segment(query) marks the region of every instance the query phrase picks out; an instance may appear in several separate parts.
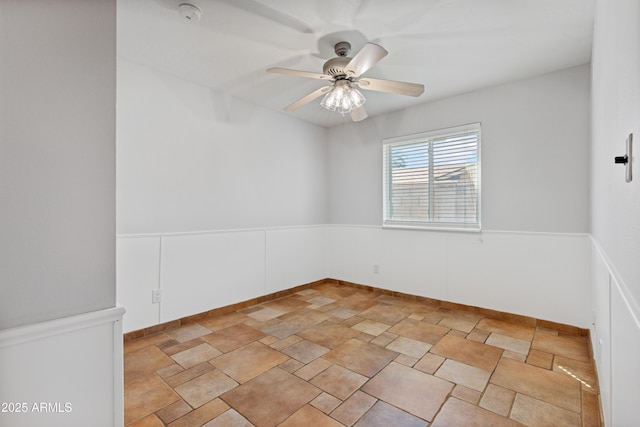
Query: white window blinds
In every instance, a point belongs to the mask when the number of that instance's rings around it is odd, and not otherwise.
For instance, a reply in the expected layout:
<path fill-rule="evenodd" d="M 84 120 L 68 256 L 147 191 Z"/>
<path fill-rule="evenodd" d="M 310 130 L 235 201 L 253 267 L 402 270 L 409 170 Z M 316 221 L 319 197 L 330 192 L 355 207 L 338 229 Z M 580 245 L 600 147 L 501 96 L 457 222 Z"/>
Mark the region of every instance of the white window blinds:
<path fill-rule="evenodd" d="M 383 226 L 445 228 L 480 230 L 480 123 L 383 140 L 383 219 Z"/>

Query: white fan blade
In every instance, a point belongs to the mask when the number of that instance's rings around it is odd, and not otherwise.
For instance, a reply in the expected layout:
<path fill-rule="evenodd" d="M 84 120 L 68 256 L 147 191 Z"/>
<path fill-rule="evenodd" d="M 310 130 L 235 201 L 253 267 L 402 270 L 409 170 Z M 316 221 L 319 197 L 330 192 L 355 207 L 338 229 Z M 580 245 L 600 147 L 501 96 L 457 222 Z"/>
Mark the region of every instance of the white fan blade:
<path fill-rule="evenodd" d="M 388 80 L 368 78 L 357 80 L 357 84 L 361 89 L 411 96 L 418 97 L 424 92 L 424 85 L 420 84 L 403 82 Z"/>
<path fill-rule="evenodd" d="M 331 90 L 332 86 L 326 86 L 318 89 L 284 108 L 284 111 L 289 112 L 293 111 L 299 108 L 304 105 L 305 105 L 326 93 Z"/>
<path fill-rule="evenodd" d="M 265 70 L 270 73 L 289 75 L 326 80 L 330 80 L 332 77 L 328 75 L 310 72 L 290 69 L 274 67 Z"/>
<path fill-rule="evenodd" d="M 368 117 L 366 111 L 363 106 L 361 106 L 351 111 L 351 117 L 354 122 L 358 122 L 363 120 Z"/>
<path fill-rule="evenodd" d="M 348 76 L 353 77 L 359 76 L 368 70 L 388 54 L 388 53 L 382 46 L 372 43 L 367 43 L 351 60 L 344 68 Z"/>

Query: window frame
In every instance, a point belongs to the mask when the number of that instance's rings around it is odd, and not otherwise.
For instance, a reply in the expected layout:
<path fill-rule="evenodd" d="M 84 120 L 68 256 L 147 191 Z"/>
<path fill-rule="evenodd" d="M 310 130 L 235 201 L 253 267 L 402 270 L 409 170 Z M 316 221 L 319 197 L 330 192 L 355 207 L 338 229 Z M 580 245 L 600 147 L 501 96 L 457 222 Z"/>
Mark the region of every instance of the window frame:
<path fill-rule="evenodd" d="M 480 121 L 462 125 L 432 130 L 420 133 L 382 139 L 382 195 L 383 199 L 382 214 L 382 228 L 388 228 L 413 229 L 420 230 L 481 232 L 481 141 L 482 135 Z M 436 139 L 441 139 L 448 135 L 458 135 L 471 132 L 477 132 L 477 153 L 476 166 L 477 170 L 476 211 L 477 222 L 471 223 L 441 222 L 425 220 L 398 220 L 388 219 L 389 205 L 390 173 L 392 169 L 387 163 L 392 161 L 391 154 L 387 155 L 389 147 L 430 142 Z"/>

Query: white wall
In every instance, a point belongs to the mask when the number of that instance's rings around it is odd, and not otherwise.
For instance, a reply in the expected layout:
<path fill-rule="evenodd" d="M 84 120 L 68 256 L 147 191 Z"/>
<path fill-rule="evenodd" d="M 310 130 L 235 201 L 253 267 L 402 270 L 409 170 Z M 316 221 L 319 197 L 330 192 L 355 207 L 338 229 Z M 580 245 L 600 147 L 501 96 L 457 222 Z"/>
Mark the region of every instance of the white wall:
<path fill-rule="evenodd" d="M 238 122 L 218 113 L 221 95 L 125 61 L 119 65 L 118 152 L 118 300 L 130 309 L 123 322 L 126 332 L 328 277 L 587 327 L 590 320 L 588 282 L 588 170 L 589 66 L 583 66 L 448 99 L 325 131 L 228 98 L 229 115 L 248 109 L 251 113 Z M 381 230 L 381 138 L 472 122 L 482 121 L 483 223 L 493 233 L 467 234 Z M 305 197 L 272 204 L 268 212 L 248 209 L 260 180 L 284 180 L 283 171 L 255 163 L 218 168 L 208 167 L 215 157 L 238 158 L 238 151 L 251 152 L 257 141 L 245 141 L 246 132 L 261 136 L 259 145 L 271 147 L 283 164 L 296 168 L 299 157 L 316 165 L 295 176 L 303 177 Z M 260 188 L 264 202 L 280 198 L 280 187 L 271 185 Z M 317 209 L 313 215 L 290 216 L 289 203 L 297 209 Z M 162 303 L 151 304 L 151 289 L 162 289 Z M 265 123 L 263 116 L 279 123 L 276 131 Z M 335 226 L 317 227 L 328 219 Z M 246 194 L 249 201 L 239 202 L 235 199 Z"/>
<path fill-rule="evenodd" d="M 118 63 L 117 153 L 117 234 L 159 233 L 320 224 L 327 221 L 326 178 L 326 130 L 322 128 L 241 101 L 119 58 Z"/>
<path fill-rule="evenodd" d="M 591 175 L 590 179 L 594 270 L 592 294 L 596 296 L 593 308 L 595 322 L 591 336 L 596 345 L 596 357 L 602 392 L 603 409 L 608 426 L 633 425 L 637 423 L 637 397 L 640 393 L 640 368 L 637 362 L 640 352 L 640 255 L 640 197 L 638 155 L 634 155 L 634 181 L 625 184 L 623 166 L 613 164 L 613 158 L 624 154 L 625 141 L 629 132 L 634 134 L 637 154 L 640 137 L 640 15 L 640 2 L 636 0 L 614 1 L 597 1 L 593 55 Z"/>
<path fill-rule="evenodd" d="M 0 76 L 0 206 L 0 330 L 113 306 L 115 302 L 115 76 L 115 1 L 60 2 L 39 1 L 1 1 L 0 6 L 0 26 L 2 69 Z"/>
<path fill-rule="evenodd" d="M 42 0 L 25 1 L 9 0 L 0 3 L 0 197 L 0 403 L 25 403 L 26 413 L 0 412 L 0 425 L 22 427 L 49 425 L 80 426 L 122 426 L 123 413 L 121 309 L 115 308 L 115 196 L 116 7 L 115 0 L 58 1 Z"/>
<path fill-rule="evenodd" d="M 326 223 L 328 216 L 326 185 L 326 140 L 327 130 L 238 100 L 234 98 L 118 58 L 117 161 L 118 302 L 129 309 L 123 320 L 125 332 L 228 305 L 327 277 L 324 256 L 324 228 L 316 225 Z M 162 289 L 161 304 L 151 304 L 152 289 Z"/>
<path fill-rule="evenodd" d="M 534 78 L 477 91 L 330 129 L 328 158 L 330 222 L 336 224 L 357 224 L 378 225 L 382 224 L 382 139 L 475 122 L 482 123 L 481 163 L 482 195 L 482 225 L 485 230 L 587 233 L 589 224 L 588 203 L 589 84 L 590 80 L 589 66 L 585 65 Z"/>
<path fill-rule="evenodd" d="M 434 298 L 510 312 L 583 327 L 590 326 L 589 263 L 591 259 L 588 235 L 588 174 L 589 160 L 590 68 L 586 65 L 502 85 L 418 106 L 359 122 L 330 129 L 328 162 L 330 218 L 332 225 L 329 232 L 329 246 L 335 248 L 328 258 L 330 276 L 337 278 Z M 462 233 L 381 229 L 382 217 L 382 139 L 464 124 L 482 122 L 481 161 L 482 233 Z M 380 273 L 372 273 L 375 264 Z"/>

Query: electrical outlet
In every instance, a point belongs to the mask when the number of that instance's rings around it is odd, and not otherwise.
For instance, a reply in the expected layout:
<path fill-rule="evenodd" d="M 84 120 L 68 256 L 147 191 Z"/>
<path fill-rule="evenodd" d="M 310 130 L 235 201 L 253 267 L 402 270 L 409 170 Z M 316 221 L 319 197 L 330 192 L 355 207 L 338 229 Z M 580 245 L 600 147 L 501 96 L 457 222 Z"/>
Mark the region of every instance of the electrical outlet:
<path fill-rule="evenodd" d="M 378 274 L 379 272 L 379 266 L 378 264 L 374 264 L 373 267 L 373 273 Z"/>
<path fill-rule="evenodd" d="M 161 299 L 161 290 L 159 289 L 153 289 L 152 292 L 152 303 L 155 304 L 156 304 L 160 303 Z"/>

